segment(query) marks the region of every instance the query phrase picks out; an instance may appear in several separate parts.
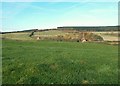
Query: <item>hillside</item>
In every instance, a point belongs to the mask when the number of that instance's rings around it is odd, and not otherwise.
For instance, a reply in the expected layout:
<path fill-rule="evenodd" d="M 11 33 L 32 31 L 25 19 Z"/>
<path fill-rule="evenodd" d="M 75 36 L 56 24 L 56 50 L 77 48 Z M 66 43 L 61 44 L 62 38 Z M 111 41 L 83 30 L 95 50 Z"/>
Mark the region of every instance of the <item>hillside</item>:
<path fill-rule="evenodd" d="M 118 46 L 114 45 L 113 44 L 118 44 L 118 36 L 118 31 L 89 31 L 67 30 L 57 30 L 59 29 L 53 30 L 54 29 L 48 30 L 36 30 L 12 32 L 8 33 L 0 34 L 0 36 L 2 40 L 2 68 L 3 66 L 2 73 L 2 83 L 5 84 L 118 84 Z M 107 44 L 111 44 L 113 45 L 109 45 Z"/>
<path fill-rule="evenodd" d="M 120 39 L 117 39 L 120 37 L 120 33 L 117 31 L 86 31 L 70 30 L 64 30 L 52 29 L 50 30 L 36 30 L 24 31 L 20 32 L 20 31 L 15 32 L 11 32 L 7 33 L 9 32 L 2 34 L 0 34 L 0 38 L 5 39 L 9 39 L 24 40 L 49 40 L 64 41 L 74 41 L 78 42 L 82 41 L 83 37 L 87 42 L 94 41 L 109 41 L 113 42 L 114 41 L 118 42 Z M 30 37 L 31 32 L 32 33 L 34 33 L 32 37 Z"/>
<path fill-rule="evenodd" d="M 2 34 L 2 38 L 5 39 L 9 39 L 24 40 L 49 40 L 64 41 L 71 41 L 82 42 L 84 40 L 89 42 L 92 41 L 103 41 L 103 38 L 102 37 L 91 32 L 83 32 L 75 31 L 71 32 L 67 31 L 66 33 L 66 31 L 54 30 L 40 31 L 39 30 L 34 32 L 33 31 L 29 32 L 19 32 Z"/>

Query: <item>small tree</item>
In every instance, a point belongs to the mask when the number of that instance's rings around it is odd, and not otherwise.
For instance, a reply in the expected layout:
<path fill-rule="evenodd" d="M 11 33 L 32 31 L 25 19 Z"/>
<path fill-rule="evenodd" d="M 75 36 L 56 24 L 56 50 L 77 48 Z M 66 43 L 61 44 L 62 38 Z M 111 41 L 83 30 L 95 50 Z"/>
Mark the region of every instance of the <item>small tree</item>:
<path fill-rule="evenodd" d="M 34 31 L 33 30 L 29 36 L 30 37 L 34 35 Z"/>

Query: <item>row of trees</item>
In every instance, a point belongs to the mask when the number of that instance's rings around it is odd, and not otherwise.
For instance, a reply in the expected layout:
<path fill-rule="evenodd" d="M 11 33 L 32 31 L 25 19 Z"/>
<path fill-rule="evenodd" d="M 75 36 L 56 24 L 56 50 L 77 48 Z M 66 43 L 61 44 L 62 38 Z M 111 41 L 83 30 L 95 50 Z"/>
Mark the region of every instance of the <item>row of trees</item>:
<path fill-rule="evenodd" d="M 64 30 L 69 30 L 67 29 L 72 30 L 70 29 L 74 30 L 73 29 L 75 30 L 82 31 L 119 31 L 120 30 L 120 26 L 97 26 L 91 27 L 93 26 L 86 27 L 88 26 L 80 27 L 76 27 L 78 26 L 74 27 L 57 27 L 57 29 Z"/>

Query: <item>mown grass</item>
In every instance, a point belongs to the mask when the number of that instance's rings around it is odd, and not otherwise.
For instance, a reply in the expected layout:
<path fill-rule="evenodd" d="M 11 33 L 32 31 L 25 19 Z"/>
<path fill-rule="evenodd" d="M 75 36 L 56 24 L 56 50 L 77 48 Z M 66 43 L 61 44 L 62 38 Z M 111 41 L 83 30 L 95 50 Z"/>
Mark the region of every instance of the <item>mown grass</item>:
<path fill-rule="evenodd" d="M 114 46 L 110 45 L 93 43 L 87 43 L 67 42 L 46 41 L 23 41 L 7 40 L 3 40 L 2 43 L 2 68 L 3 66 L 2 72 L 3 76 L 2 78 L 3 84 L 46 84 L 44 83 L 51 84 L 117 84 L 118 82 L 118 46 Z"/>

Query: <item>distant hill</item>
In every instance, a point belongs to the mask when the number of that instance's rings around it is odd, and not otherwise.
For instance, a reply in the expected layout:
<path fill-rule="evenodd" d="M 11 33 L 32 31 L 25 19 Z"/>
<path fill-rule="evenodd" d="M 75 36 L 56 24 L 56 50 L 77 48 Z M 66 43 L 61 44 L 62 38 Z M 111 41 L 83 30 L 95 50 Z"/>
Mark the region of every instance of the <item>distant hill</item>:
<path fill-rule="evenodd" d="M 1 32 L 0 34 L 13 33 L 26 32 L 37 31 L 39 29 L 31 29 L 29 30 L 17 31 L 5 32 Z"/>
<path fill-rule="evenodd" d="M 38 32 L 45 31 L 54 30 L 58 30 L 56 29 L 41 29 L 43 30 L 35 29 L 32 29 L 28 30 L 17 31 L 5 32 L 0 32 L 0 34 L 12 33 L 16 33 L 25 32 Z"/>
<path fill-rule="evenodd" d="M 119 28 L 120 26 L 64 26 L 62 27 L 57 27 L 57 29 L 59 29 L 63 30 L 67 29 L 71 30 L 71 29 L 83 31 L 116 31 L 120 30 Z"/>
<path fill-rule="evenodd" d="M 120 30 L 120 26 L 64 26 L 62 27 L 58 27 L 55 29 L 45 29 L 41 30 L 37 29 L 33 29 L 20 31 L 16 31 L 6 32 L 0 32 L 0 34 L 13 33 L 26 32 L 39 31 L 39 32 L 43 31 L 56 30 L 72 30 L 85 31 L 119 31 Z"/>

